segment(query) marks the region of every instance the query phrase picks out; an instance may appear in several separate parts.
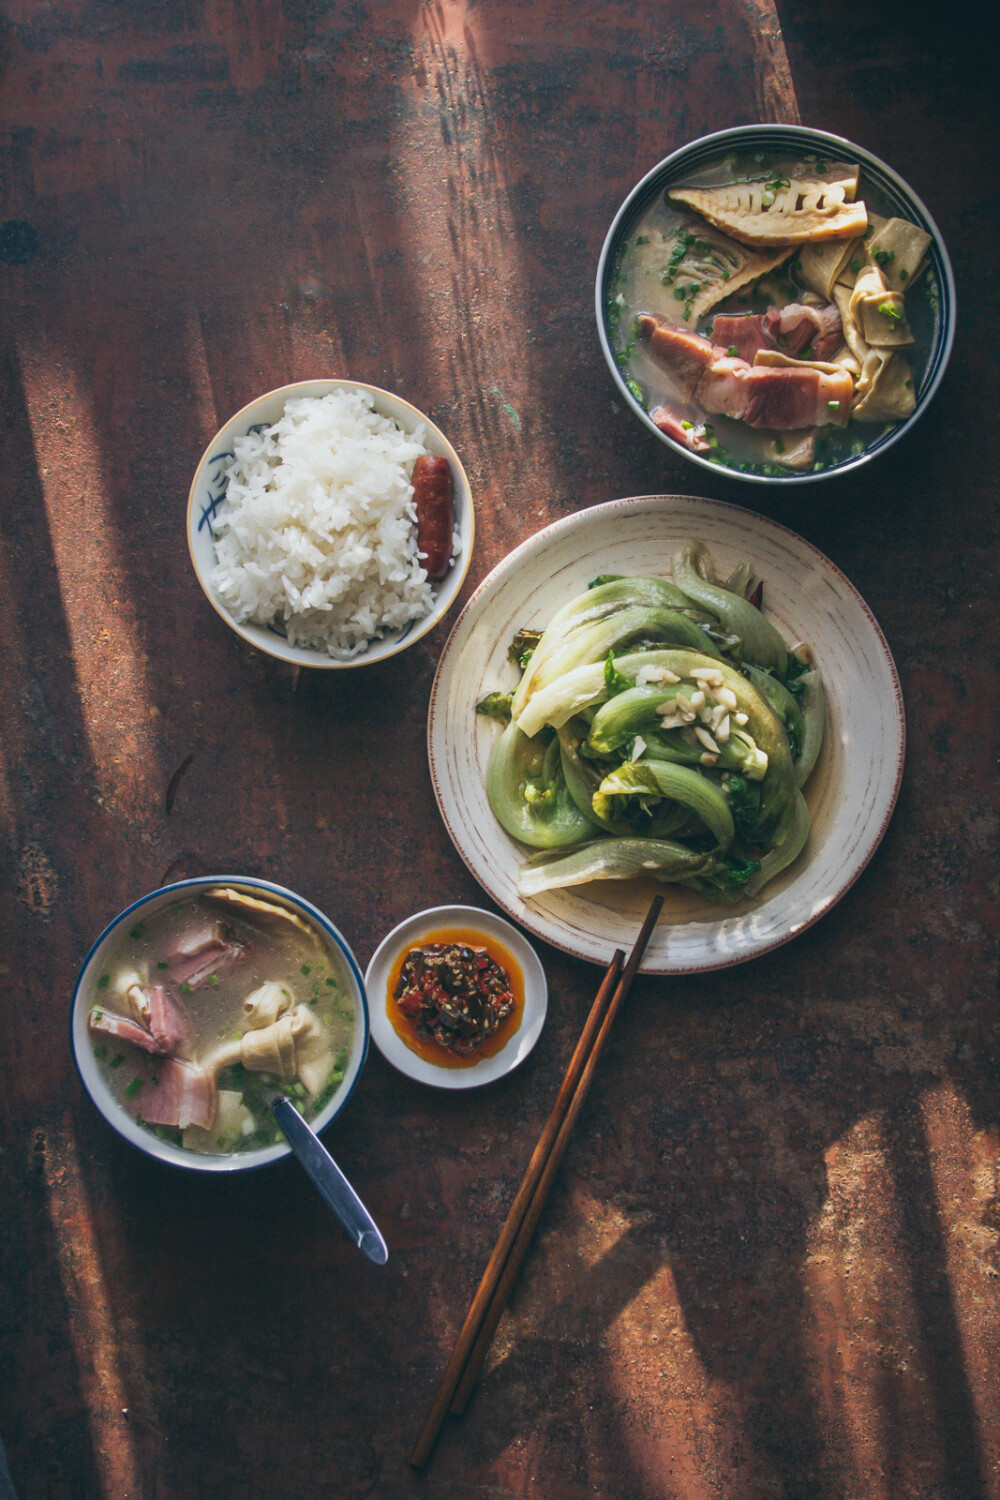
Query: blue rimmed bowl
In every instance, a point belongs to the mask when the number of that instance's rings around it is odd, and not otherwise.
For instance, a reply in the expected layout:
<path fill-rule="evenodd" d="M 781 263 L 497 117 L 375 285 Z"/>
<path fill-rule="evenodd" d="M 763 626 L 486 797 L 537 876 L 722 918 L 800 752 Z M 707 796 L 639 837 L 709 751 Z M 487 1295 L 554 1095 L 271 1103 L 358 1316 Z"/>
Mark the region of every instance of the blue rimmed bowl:
<path fill-rule="evenodd" d="M 469 567 L 475 532 L 472 492 L 467 474 L 449 439 L 425 414 L 401 398 L 378 387 L 345 378 L 302 381 L 274 389 L 255 399 L 229 419 L 208 445 L 196 469 L 189 495 L 187 514 L 187 540 L 194 571 L 208 601 L 223 620 L 240 638 L 271 656 L 301 666 L 346 670 L 384 660 L 413 645 L 437 625 L 457 599 Z M 452 476 L 455 525 L 462 545 L 443 580 L 433 583 L 434 601 L 429 613 L 402 628 L 371 641 L 363 652 L 345 661 L 316 648 L 289 644 L 280 626 L 238 622 L 215 593 L 209 578 L 216 563 L 214 527 L 218 509 L 225 496 L 227 466 L 232 462 L 234 439 L 278 422 L 291 398 L 321 398 L 336 390 L 370 393 L 376 412 L 395 421 L 408 434 L 422 424 L 424 446 L 434 455 L 448 458 Z"/>
<path fill-rule="evenodd" d="M 342 958 L 345 989 L 355 1003 L 357 1023 L 341 1085 L 326 1106 L 310 1122 L 314 1131 L 324 1130 L 347 1104 L 364 1066 L 370 1038 L 369 1011 L 364 981 L 357 960 L 342 933 L 319 909 L 290 890 L 261 879 L 229 875 L 216 875 L 177 882 L 159 889 L 129 905 L 104 930 L 86 955 L 73 991 L 70 1016 L 70 1046 L 82 1084 L 98 1111 L 121 1137 L 147 1155 L 190 1170 L 223 1173 L 256 1168 L 289 1156 L 291 1150 L 285 1142 L 217 1156 L 179 1147 L 139 1125 L 108 1089 L 94 1055 L 87 1015 L 98 994 L 97 981 L 108 958 L 120 941 L 123 927 L 152 916 L 175 900 L 222 884 L 261 898 L 273 897 L 319 929 Z"/>
<path fill-rule="evenodd" d="M 669 448 L 700 467 L 759 484 L 801 485 L 859 469 L 898 442 L 926 410 L 943 377 L 953 345 L 955 330 L 955 285 L 950 259 L 937 225 L 918 195 L 893 169 L 870 152 L 841 137 L 799 125 L 763 124 L 732 128 L 695 140 L 661 161 L 635 186 L 618 210 L 601 250 L 596 282 L 596 318 L 601 347 L 621 397 L 647 429 Z M 929 347 L 922 367 L 917 373 L 916 408 L 910 416 L 880 431 L 860 453 L 853 453 L 806 473 L 782 472 L 761 473 L 725 464 L 694 452 L 658 428 L 629 385 L 627 373 L 621 368 L 609 326 L 608 311 L 614 292 L 612 284 L 620 248 L 635 230 L 638 222 L 668 187 L 680 184 L 733 154 L 760 153 L 769 156 L 812 154 L 838 162 L 857 164 L 880 201 L 876 211 L 908 219 L 930 234 L 929 264 L 923 275 L 931 280 Z"/>

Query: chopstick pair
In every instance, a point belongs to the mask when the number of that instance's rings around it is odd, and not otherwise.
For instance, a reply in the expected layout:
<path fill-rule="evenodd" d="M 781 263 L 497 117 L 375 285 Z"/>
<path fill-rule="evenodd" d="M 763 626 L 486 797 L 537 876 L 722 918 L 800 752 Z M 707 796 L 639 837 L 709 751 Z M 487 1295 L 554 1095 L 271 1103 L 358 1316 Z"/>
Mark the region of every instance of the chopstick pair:
<path fill-rule="evenodd" d="M 655 897 L 623 970 L 624 950 L 616 950 L 593 1003 L 557 1096 L 475 1295 L 424 1424 L 408 1462 L 418 1470 L 426 1464 L 447 1413 L 463 1414 L 529 1245 L 576 1120 L 584 1102 L 618 1010 L 628 992 L 661 909 L 664 897 Z"/>

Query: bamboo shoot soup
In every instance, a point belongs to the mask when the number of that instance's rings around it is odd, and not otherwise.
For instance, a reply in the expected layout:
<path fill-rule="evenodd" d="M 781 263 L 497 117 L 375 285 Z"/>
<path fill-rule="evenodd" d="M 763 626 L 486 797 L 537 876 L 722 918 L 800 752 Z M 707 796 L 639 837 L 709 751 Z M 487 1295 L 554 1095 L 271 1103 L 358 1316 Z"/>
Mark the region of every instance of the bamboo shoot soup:
<path fill-rule="evenodd" d="M 88 1036 L 101 1076 L 118 1104 L 142 1126 L 175 1145 L 209 1155 L 259 1149 L 283 1139 L 261 1089 L 286 1093 L 307 1120 L 319 1115 L 343 1081 L 359 1020 L 343 957 L 319 927 L 275 899 L 220 885 L 178 899 L 127 928 L 96 976 L 88 1016 Z"/>
<path fill-rule="evenodd" d="M 612 260 L 605 304 L 607 335 L 629 391 L 661 431 L 703 459 L 745 472 L 776 476 L 821 471 L 862 453 L 914 412 L 937 332 L 940 288 L 929 255 L 931 235 L 900 215 L 884 193 L 856 165 L 809 155 L 772 154 L 759 150 L 728 155 L 656 191 L 625 226 Z"/>

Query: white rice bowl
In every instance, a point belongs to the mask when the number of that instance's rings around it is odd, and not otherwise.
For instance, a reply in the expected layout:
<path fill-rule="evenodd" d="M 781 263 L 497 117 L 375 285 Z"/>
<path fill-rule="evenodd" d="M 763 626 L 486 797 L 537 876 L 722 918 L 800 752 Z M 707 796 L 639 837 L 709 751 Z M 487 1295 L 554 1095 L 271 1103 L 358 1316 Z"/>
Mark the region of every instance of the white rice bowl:
<path fill-rule="evenodd" d="M 336 660 L 350 660 L 365 651 L 370 642 L 429 614 L 435 595 L 416 550 L 416 513 L 410 476 L 417 457 L 428 454 L 422 422 L 410 433 L 374 410 L 374 399 L 368 391 L 339 388 L 323 396 L 289 399 L 277 423 L 234 439 L 234 459 L 225 472 L 226 490 L 214 516 L 215 561 L 208 584 L 236 622 L 282 627 L 290 645 L 320 649 Z"/>

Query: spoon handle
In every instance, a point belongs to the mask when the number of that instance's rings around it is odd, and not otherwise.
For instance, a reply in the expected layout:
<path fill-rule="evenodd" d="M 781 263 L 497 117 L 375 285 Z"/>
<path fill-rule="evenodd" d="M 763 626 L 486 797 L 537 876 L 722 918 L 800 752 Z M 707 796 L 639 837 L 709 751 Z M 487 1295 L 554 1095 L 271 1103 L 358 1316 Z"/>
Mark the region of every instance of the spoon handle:
<path fill-rule="evenodd" d="M 271 1102 L 271 1109 L 289 1144 L 317 1189 L 362 1252 L 376 1264 L 385 1264 L 389 1255 L 385 1241 L 366 1208 L 341 1170 L 310 1127 L 286 1097 L 277 1095 Z"/>

